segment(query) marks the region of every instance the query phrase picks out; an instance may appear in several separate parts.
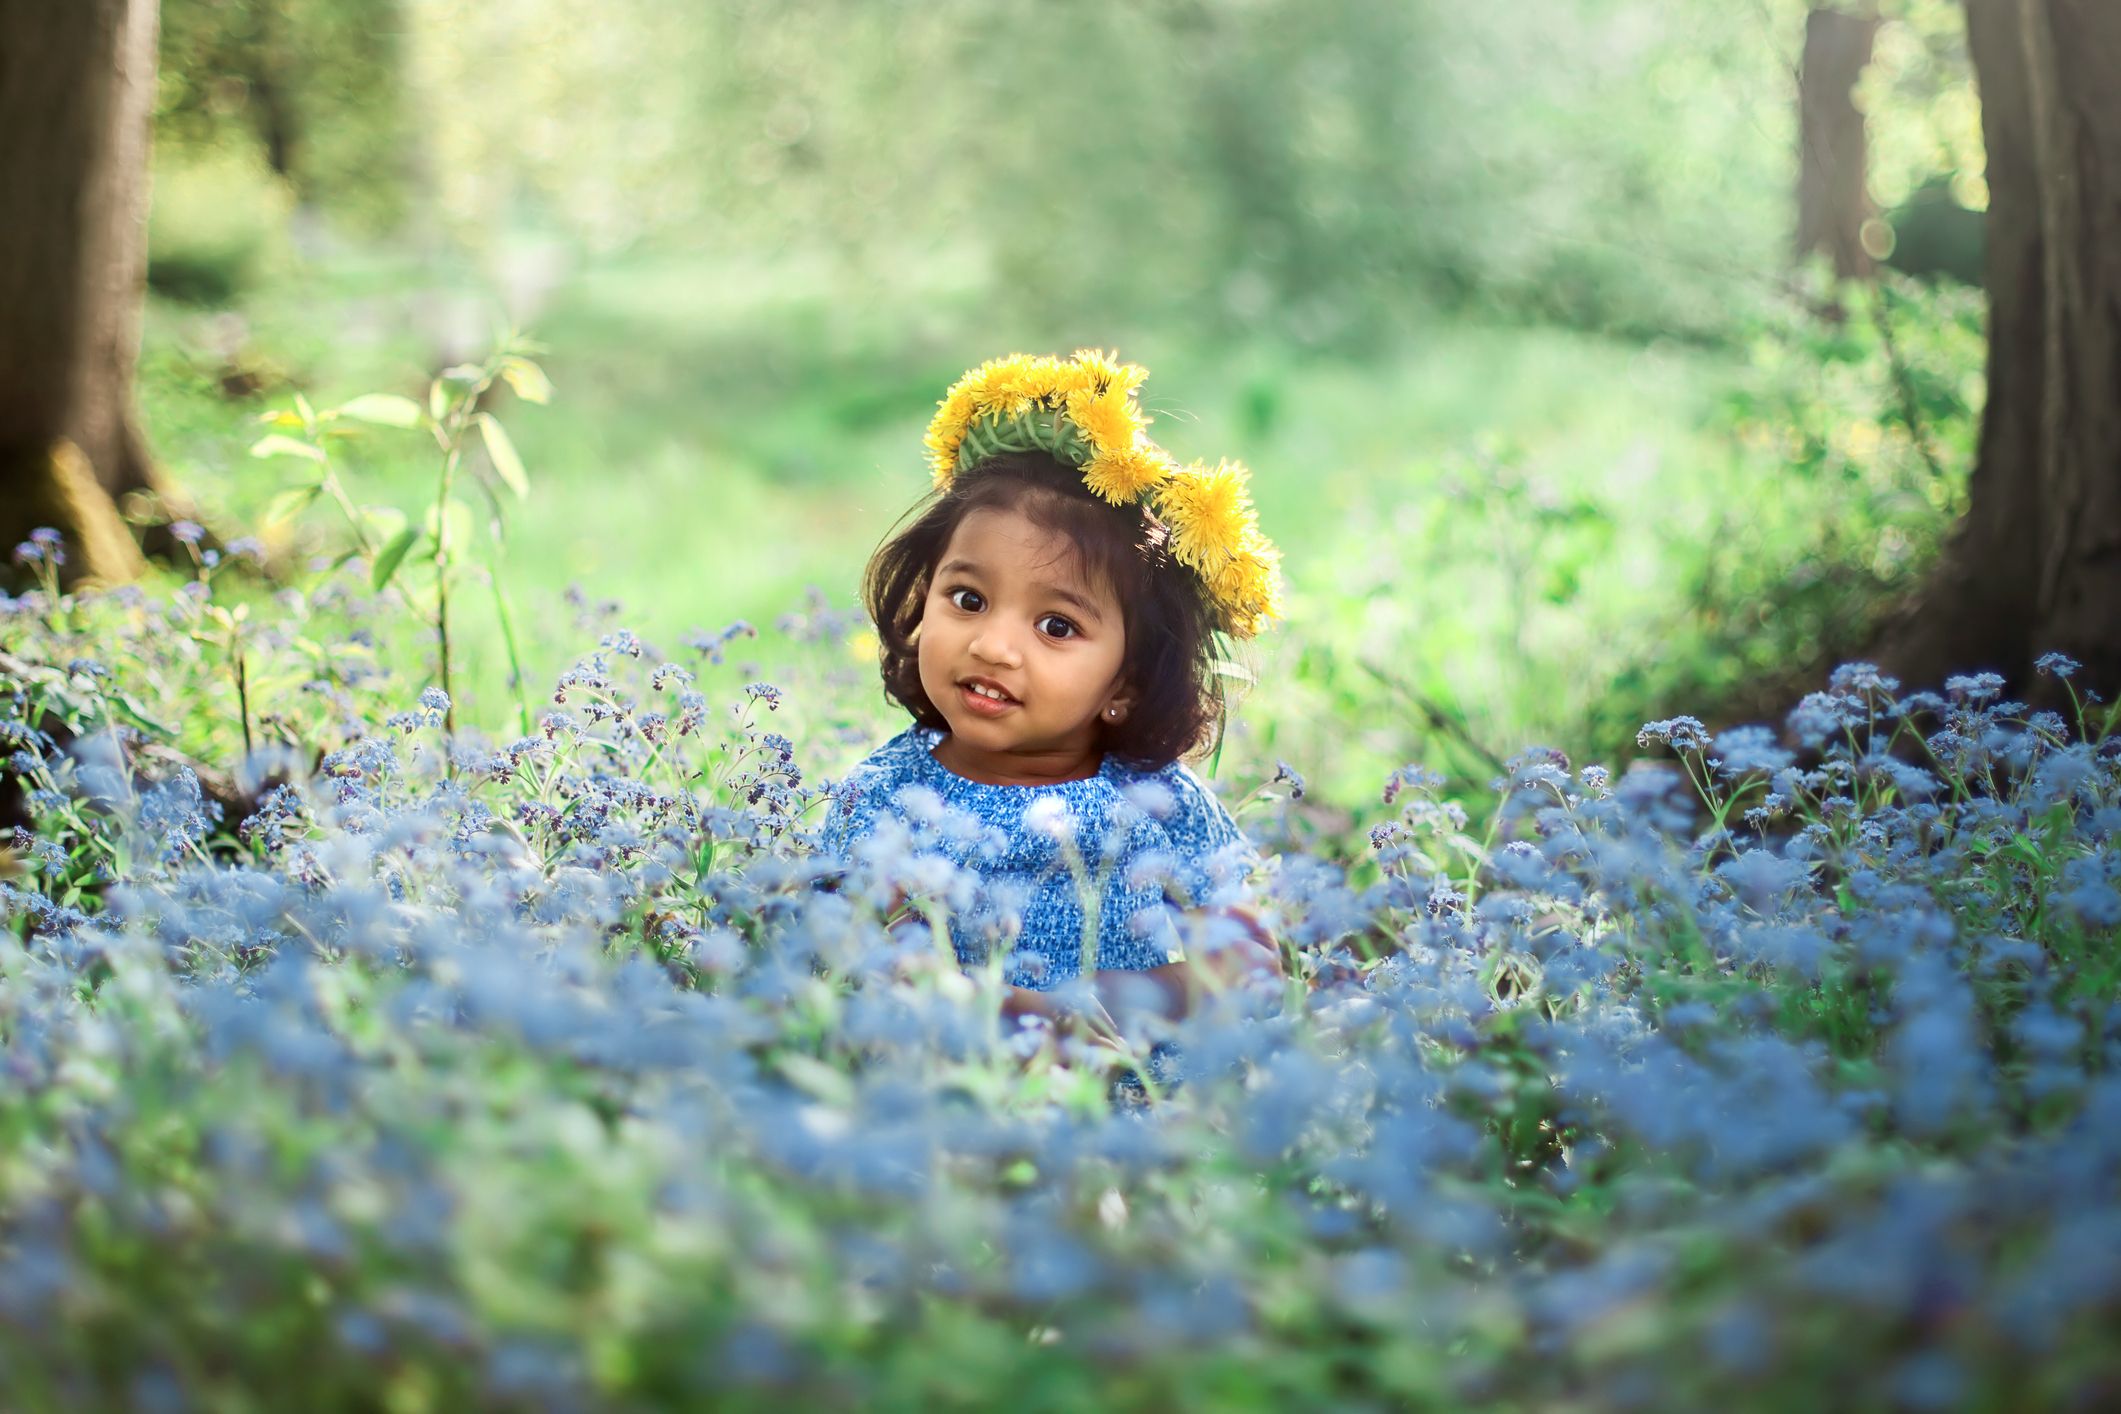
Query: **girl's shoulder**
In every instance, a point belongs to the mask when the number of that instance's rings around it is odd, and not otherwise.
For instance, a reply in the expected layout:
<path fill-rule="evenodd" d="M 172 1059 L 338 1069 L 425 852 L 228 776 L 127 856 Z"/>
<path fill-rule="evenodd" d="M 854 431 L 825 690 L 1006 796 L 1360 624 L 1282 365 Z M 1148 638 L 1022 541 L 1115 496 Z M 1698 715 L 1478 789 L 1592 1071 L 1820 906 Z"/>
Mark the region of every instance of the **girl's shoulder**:
<path fill-rule="evenodd" d="M 878 747 L 827 788 L 828 804 L 822 839 L 827 851 L 844 854 L 887 808 L 902 788 L 923 778 L 923 762 L 937 733 L 915 724 Z"/>
<path fill-rule="evenodd" d="M 859 762 L 832 788 L 831 793 L 844 801 L 880 793 L 888 794 L 899 786 L 921 777 L 925 763 L 932 761 L 931 748 L 939 733 L 915 724 L 880 745 Z"/>
<path fill-rule="evenodd" d="M 919 764 L 920 758 L 929 754 L 933 743 L 941 734 L 930 728 L 912 724 L 874 749 L 850 771 L 850 777 L 856 773 L 899 772 Z"/>
<path fill-rule="evenodd" d="M 1239 833 L 1231 816 L 1212 786 L 1183 761 L 1175 761 L 1153 771 L 1124 766 L 1112 773 L 1114 786 L 1174 837 L 1228 837 Z"/>
<path fill-rule="evenodd" d="M 1159 769 L 1123 771 L 1115 782 L 1129 801 L 1153 823 L 1139 837 L 1143 846 L 1164 861 L 1166 898 L 1184 908 L 1240 901 L 1261 861 L 1255 847 L 1210 784 L 1182 761 Z"/>

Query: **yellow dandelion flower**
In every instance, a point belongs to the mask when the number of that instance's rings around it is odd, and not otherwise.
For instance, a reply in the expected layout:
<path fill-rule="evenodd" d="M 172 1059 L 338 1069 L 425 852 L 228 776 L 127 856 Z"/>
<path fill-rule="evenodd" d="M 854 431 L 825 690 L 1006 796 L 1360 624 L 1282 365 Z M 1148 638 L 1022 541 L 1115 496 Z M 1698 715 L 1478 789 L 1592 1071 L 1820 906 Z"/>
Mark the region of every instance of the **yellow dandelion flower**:
<path fill-rule="evenodd" d="M 1134 447 L 1143 429 L 1143 419 L 1127 389 L 1117 384 L 1108 384 L 1101 391 L 1094 387 L 1080 387 L 1067 395 L 1066 414 L 1095 450 L 1102 452 L 1120 452 Z"/>
<path fill-rule="evenodd" d="M 1091 348 L 1076 350 L 1073 356 L 1073 363 L 1099 382 L 1108 383 L 1116 381 L 1119 366 L 1116 355 L 1109 355 L 1100 350 Z"/>
<path fill-rule="evenodd" d="M 937 445 L 930 448 L 928 458 L 932 486 L 939 490 L 947 486 L 954 477 L 957 458 L 956 445 Z"/>
<path fill-rule="evenodd" d="M 979 380 L 976 372 L 960 379 L 948 390 L 928 428 L 924 441 L 931 454 L 930 460 L 938 485 L 946 483 L 955 470 L 956 452 L 978 410 L 979 400 Z"/>
<path fill-rule="evenodd" d="M 948 485 L 956 472 L 959 452 L 967 429 L 962 426 L 932 429 L 925 441 L 927 448 L 932 481 L 938 489 Z"/>
<path fill-rule="evenodd" d="M 1171 476 L 1175 469 L 1168 455 L 1152 444 L 1144 441 L 1135 445 L 1099 450 L 1083 468 L 1084 482 L 1093 493 L 1115 505 L 1125 505 L 1139 499 L 1142 494 Z"/>
<path fill-rule="evenodd" d="M 983 364 L 961 376 L 947 391 L 944 400 L 944 406 L 962 409 L 969 415 L 979 409 L 982 390 L 987 379 L 990 365 Z"/>
<path fill-rule="evenodd" d="M 1087 373 L 1094 384 L 1107 387 L 1118 386 L 1130 395 L 1137 391 L 1147 375 L 1147 370 L 1141 366 L 1120 362 L 1115 354 L 1107 354 L 1097 349 L 1080 349 L 1074 353 L 1075 364 Z"/>
<path fill-rule="evenodd" d="M 1024 411 L 1044 392 L 1051 360 L 1020 354 L 1013 354 L 1003 358 L 989 361 L 978 370 L 975 386 L 975 404 L 980 415 L 990 414 L 1005 418 L 1013 417 Z"/>
<path fill-rule="evenodd" d="M 1071 366 L 1082 379 L 1083 388 L 1117 388 L 1132 395 L 1150 371 L 1120 361 L 1120 356 L 1091 348 L 1076 350 Z"/>
<path fill-rule="evenodd" d="M 1067 407 L 1067 401 L 1077 393 L 1097 389 L 1097 379 L 1064 358 L 1054 358 L 1046 374 L 1046 398 L 1052 407 Z"/>
<path fill-rule="evenodd" d="M 1228 630 L 1241 637 L 1251 637 L 1267 621 L 1280 616 L 1280 585 L 1277 552 L 1256 532 L 1209 580 L 1211 597 L 1221 610 Z"/>
<path fill-rule="evenodd" d="M 1246 491 L 1247 472 L 1241 463 L 1224 461 L 1211 468 L 1195 463 L 1162 482 L 1157 488 L 1157 509 L 1171 529 L 1171 553 L 1183 564 L 1205 574 L 1213 573 L 1242 545 L 1255 520 Z"/>

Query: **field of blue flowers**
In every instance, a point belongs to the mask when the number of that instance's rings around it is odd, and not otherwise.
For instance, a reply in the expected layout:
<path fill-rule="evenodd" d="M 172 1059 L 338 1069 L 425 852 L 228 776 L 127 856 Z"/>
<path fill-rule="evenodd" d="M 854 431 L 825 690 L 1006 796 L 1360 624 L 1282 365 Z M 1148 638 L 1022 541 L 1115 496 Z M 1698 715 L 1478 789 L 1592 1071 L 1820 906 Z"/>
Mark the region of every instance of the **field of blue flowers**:
<path fill-rule="evenodd" d="M 421 675 L 433 635 L 361 562 L 268 600 L 228 592 L 249 546 L 209 550 L 181 590 L 0 596 L 0 920 L 0 1385 L 11 1408 L 648 1408 L 711 1399 L 727 1407 L 1418 1407 L 2099 1408 L 2121 1397 L 2121 737 L 2050 656 L 2042 686 L 2074 711 L 2031 710 L 1983 676 L 1918 691 L 1851 663 L 1774 728 L 1652 721 L 1625 771 L 1527 750 L 1484 800 L 1451 799 L 1419 768 L 1394 773 L 1361 810 L 1311 816 L 1295 771 L 1228 759 L 1218 779 L 1270 856 L 1265 905 L 1290 977 L 1236 986 L 1181 1023 L 1137 1017 L 1117 1044 L 1075 1029 L 1004 1031 L 997 965 L 963 974 L 941 939 L 967 888 L 914 832 L 888 858 L 845 874 L 813 851 L 822 787 L 879 736 L 874 685 L 827 614 L 698 634 L 667 654 L 584 602 L 580 659 L 510 732 L 486 736 Z M 1284 722 L 1272 739 L 1286 756 L 1331 722 Z M 55 546 L 16 552 L 47 572 Z"/>

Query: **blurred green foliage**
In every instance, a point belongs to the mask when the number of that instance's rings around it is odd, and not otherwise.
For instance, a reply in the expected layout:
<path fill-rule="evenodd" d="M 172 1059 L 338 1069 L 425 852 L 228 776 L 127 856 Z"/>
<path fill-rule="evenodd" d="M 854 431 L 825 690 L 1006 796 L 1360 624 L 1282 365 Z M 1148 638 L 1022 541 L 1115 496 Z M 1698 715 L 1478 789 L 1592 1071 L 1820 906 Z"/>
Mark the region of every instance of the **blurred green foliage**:
<path fill-rule="evenodd" d="M 724 251 L 793 243 L 825 250 L 855 291 L 911 258 L 963 261 L 996 299 L 1057 320 L 1110 309 L 1359 350 L 1413 326 L 1433 304 L 1488 300 L 1535 318 L 1709 335 L 1719 325 L 1727 270 L 1771 267 L 1782 229 L 1780 164 L 1790 125 L 1771 21 L 1757 10 L 1571 0 L 1529 8 L 1367 3 L 1064 3 L 1034 12 L 968 3 L 717 7 L 683 12 L 628 1 L 605 7 L 593 36 L 574 33 L 569 6 L 531 3 L 507 12 L 448 0 L 428 6 L 417 55 L 422 91 L 459 97 L 432 108 L 439 206 L 470 242 L 528 208 L 601 248 L 642 241 Z"/>
<path fill-rule="evenodd" d="M 299 199 L 372 233 L 393 229 L 407 217 L 408 177 L 419 153 L 405 100 L 403 38 L 409 20 L 397 0 L 163 0 L 155 123 L 157 140 L 189 150 L 252 148 L 274 176 L 289 184 Z"/>
<path fill-rule="evenodd" d="M 1794 0 L 1563 0 L 1470 7 L 1425 0 L 1165 0 L 1147 5 L 1071 0 L 1034 10 L 973 2 L 655 5 L 447 0 L 170 0 L 166 7 L 160 133 L 190 145 L 251 141 L 309 204 L 373 228 L 396 225 L 490 255 L 527 227 L 598 254 L 643 247 L 713 262 L 799 249 L 852 301 L 892 283 L 905 265 L 948 261 L 987 296 L 1040 323 L 1097 327 L 1118 314 L 1360 352 L 1420 328 L 1432 309 L 1476 304 L 1515 318 L 1718 341 L 1731 334 L 1732 286 L 1777 271 L 1787 239 L 1794 133 L 1793 70 L 1805 7 Z M 1969 207 L 1983 205 L 1976 103 L 1954 3 L 1895 0 L 1859 100 L 1870 108 L 1878 197 L 1889 208 L 1937 176 Z"/>
<path fill-rule="evenodd" d="M 192 150 L 166 143 L 157 149 L 152 176 L 154 216 L 149 230 L 149 279 L 152 290 L 180 302 L 211 306 L 227 305 L 285 263 L 287 222 L 292 206 L 292 190 L 271 174 L 258 154 L 241 145 Z"/>
<path fill-rule="evenodd" d="M 1675 699 L 1766 715 L 1782 704 L 1760 697 L 1846 653 L 1876 607 L 1915 586 L 1959 504 L 1981 397 L 1979 302 L 1973 293 L 1905 285 L 1832 328 L 1795 313 L 1761 315 L 1744 353 L 1715 353 L 1672 342 L 1633 347 L 1604 335 L 1451 322 L 1389 360 L 1319 360 L 1264 341 L 1218 347 L 1150 337 L 1127 350 L 1150 364 L 1159 438 L 1181 455 L 1237 454 L 1255 466 L 1262 519 L 1288 555 L 1291 625 L 1249 651 L 1259 681 L 1237 713 L 1230 750 L 1244 763 L 1302 748 L 1320 799 L 1353 800 L 1394 765 L 1421 759 L 1469 791 L 1483 788 L 1507 742 L 1540 739 L 1576 753 L 1624 753 L 1638 725 Z M 958 369 L 884 319 L 845 329 L 792 290 L 745 317 L 746 341 L 684 332 L 683 268 L 630 265 L 594 271 L 557 305 L 541 331 L 559 395 L 549 407 L 499 406 L 539 492 L 508 517 L 506 584 L 531 628 L 521 654 L 531 681 L 551 678 L 573 646 L 548 634 L 568 582 L 624 606 L 620 621 L 663 645 L 742 617 L 769 624 L 815 586 L 846 606 L 867 553 L 924 486 L 917 441 L 936 393 Z M 284 482 L 246 455 L 262 414 L 306 387 L 320 407 L 376 390 L 422 396 L 425 386 L 404 336 L 384 336 L 392 274 L 333 289 L 313 281 L 299 316 L 275 297 L 240 340 L 266 384 L 231 404 L 210 345 L 217 319 L 158 307 L 143 387 L 167 462 L 220 525 L 258 527 Z M 433 497 L 434 453 L 413 436 L 378 429 L 334 449 L 355 498 L 420 516 Z M 455 644 L 467 720 L 495 724 L 515 714 L 501 636 L 474 620 Z M 308 516 L 267 528 L 268 549 L 297 584 L 345 539 L 322 502 Z M 1282 729 L 1322 719 L 1350 724 L 1340 734 Z"/>
<path fill-rule="evenodd" d="M 1793 0 L 1572 0 L 1484 7 L 1278 0 L 1137 4 L 1063 0 L 1035 11 L 970 2 L 654 5 L 313 0 L 277 10 L 280 37 L 315 61 L 349 25 L 370 27 L 349 62 L 392 56 L 372 110 L 320 78 L 307 163 L 274 175 L 247 99 L 258 15 L 237 0 L 172 0 L 162 121 L 171 166 L 153 217 L 158 251 L 207 246 L 214 221 L 256 212 L 255 245 L 227 237 L 223 310 L 152 309 L 142 395 L 157 451 L 218 524 L 255 528 L 280 484 L 246 454 L 262 412 L 380 392 L 415 397 L 512 319 L 550 348 L 555 404 L 506 414 L 540 494 L 508 524 L 507 577 L 533 625 L 567 582 L 623 603 L 633 627 L 660 636 L 788 610 L 810 584 L 846 604 L 864 556 L 920 491 L 919 435 L 937 395 L 968 364 L 1001 351 L 1111 347 L 1155 370 L 1144 395 L 1160 441 L 1183 456 L 1241 456 L 1254 466 L 1264 525 L 1286 549 L 1301 633 L 1258 647 L 1258 731 L 1239 713 L 1237 748 L 1271 753 L 1274 722 L 1307 710 L 1358 723 L 1314 777 L 1354 785 L 1413 758 L 1480 786 L 1501 743 L 1535 738 L 1609 755 L 1674 697 L 1766 711 L 1785 674 L 1815 675 L 1920 574 L 1963 494 L 1981 396 L 1979 297 L 1950 286 L 1855 297 L 1846 324 L 1821 323 L 1822 277 L 1786 266 L 1795 174 L 1795 74 L 1806 6 Z M 1950 0 L 1894 0 L 1863 86 L 1881 202 L 1932 187 L 1985 203 L 1972 79 Z M 355 497 L 417 515 L 434 467 L 412 440 L 375 435 L 343 451 Z M 461 647 L 469 711 L 490 717 L 509 702 L 500 645 L 472 627 Z M 258 194 L 187 203 L 184 183 L 211 158 Z M 300 518 L 268 537 L 291 575 L 329 536 Z M 332 213 L 401 211 L 388 239 Z M 535 631 L 522 650 L 532 681 L 559 666 Z"/>

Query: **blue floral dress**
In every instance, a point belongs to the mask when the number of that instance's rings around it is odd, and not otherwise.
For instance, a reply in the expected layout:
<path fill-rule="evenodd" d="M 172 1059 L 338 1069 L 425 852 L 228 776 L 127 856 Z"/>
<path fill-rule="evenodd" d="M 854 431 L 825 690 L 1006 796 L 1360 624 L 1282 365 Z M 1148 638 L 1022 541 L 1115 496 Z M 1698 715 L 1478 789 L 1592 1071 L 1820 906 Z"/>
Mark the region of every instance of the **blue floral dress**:
<path fill-rule="evenodd" d="M 953 944 L 962 966 L 979 965 L 1000 950 L 1007 984 L 1046 991 L 1081 974 L 1087 954 L 1098 970 L 1143 970 L 1181 958 L 1179 911 L 1238 902 L 1258 861 L 1255 850 L 1209 787 L 1182 763 L 1142 772 L 1107 754 L 1095 776 L 1051 785 L 989 785 L 958 776 L 931 754 L 944 733 L 915 725 L 878 748 L 835 787 L 823 843 L 880 888 L 938 897 L 950 908 Z"/>

